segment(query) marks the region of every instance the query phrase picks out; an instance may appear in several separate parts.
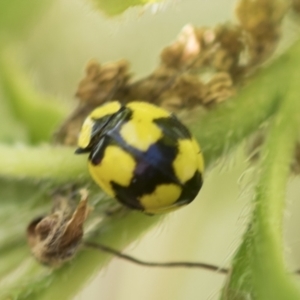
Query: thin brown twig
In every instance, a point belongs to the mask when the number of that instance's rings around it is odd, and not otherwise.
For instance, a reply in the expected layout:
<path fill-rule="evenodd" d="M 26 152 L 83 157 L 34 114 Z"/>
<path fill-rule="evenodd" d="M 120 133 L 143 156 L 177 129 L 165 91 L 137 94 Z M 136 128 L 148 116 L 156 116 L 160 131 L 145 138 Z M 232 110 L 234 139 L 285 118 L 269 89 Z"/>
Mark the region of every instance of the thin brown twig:
<path fill-rule="evenodd" d="M 84 245 L 89 248 L 91 248 L 109 253 L 110 253 L 117 257 L 134 263 L 142 266 L 155 267 L 173 267 L 196 268 L 201 268 L 206 270 L 213 271 L 224 274 L 228 274 L 229 273 L 229 269 L 223 268 L 210 264 L 203 263 L 197 262 L 187 262 L 183 261 L 173 262 L 151 262 L 143 261 L 129 255 L 120 252 L 110 247 L 100 244 L 92 242 L 85 242 Z"/>
<path fill-rule="evenodd" d="M 91 248 L 97 250 L 109 253 L 117 257 L 134 263 L 142 266 L 155 267 L 174 267 L 195 268 L 199 268 L 211 271 L 215 271 L 222 274 L 229 274 L 230 270 L 229 269 L 210 264 L 198 262 L 189 262 L 185 261 L 171 262 L 150 262 L 141 260 L 129 255 L 120 252 L 110 247 L 105 245 L 92 242 L 85 242 L 84 244 L 87 248 Z M 292 273 L 296 275 L 300 275 L 300 268 Z"/>

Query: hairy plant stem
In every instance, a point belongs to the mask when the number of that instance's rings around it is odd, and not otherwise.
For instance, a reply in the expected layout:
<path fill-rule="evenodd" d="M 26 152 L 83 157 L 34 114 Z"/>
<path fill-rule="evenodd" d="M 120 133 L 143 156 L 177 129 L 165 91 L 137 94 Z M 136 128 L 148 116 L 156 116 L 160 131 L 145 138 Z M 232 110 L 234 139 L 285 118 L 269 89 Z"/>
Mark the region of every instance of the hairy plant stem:
<path fill-rule="evenodd" d="M 254 209 L 250 226 L 244 237 L 243 242 L 235 257 L 231 276 L 223 292 L 223 299 L 259 299 L 263 300 L 300 299 L 300 292 L 291 279 L 285 267 L 283 255 L 282 224 L 284 212 L 286 186 L 290 172 L 290 164 L 293 158 L 296 143 L 299 136 L 300 124 L 299 79 L 299 53 L 297 58 L 292 56 L 290 61 L 298 62 L 290 72 L 288 78 L 288 89 L 278 110 L 271 123 L 268 136 L 261 153 L 261 159 L 260 170 L 254 203 Z"/>

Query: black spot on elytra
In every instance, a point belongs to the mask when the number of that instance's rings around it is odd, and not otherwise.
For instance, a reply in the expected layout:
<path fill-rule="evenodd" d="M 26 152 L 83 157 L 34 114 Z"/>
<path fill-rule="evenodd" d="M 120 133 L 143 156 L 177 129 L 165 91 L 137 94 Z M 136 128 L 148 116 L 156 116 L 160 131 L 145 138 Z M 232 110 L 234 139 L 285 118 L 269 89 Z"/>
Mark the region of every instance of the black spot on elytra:
<path fill-rule="evenodd" d="M 180 196 L 176 202 L 179 205 L 183 205 L 187 204 L 191 202 L 195 199 L 199 192 L 202 186 L 203 182 L 201 173 L 198 171 L 196 171 L 193 177 L 186 182 L 184 184 L 182 187 L 182 191 Z"/>
<path fill-rule="evenodd" d="M 165 136 L 170 138 L 174 140 L 183 139 L 191 139 L 191 135 L 188 129 L 179 121 L 175 115 L 171 114 L 170 117 L 166 117 L 155 119 L 154 122 L 161 129 Z"/>
<path fill-rule="evenodd" d="M 117 183 L 112 181 L 111 184 L 116 194 L 116 198 L 122 203 L 129 206 L 129 207 L 141 210 L 142 207 L 138 199 L 144 195 L 153 193 L 157 186 L 164 184 L 176 184 L 181 185 L 174 172 L 172 165 L 173 162 L 178 153 L 177 141 L 174 139 L 170 145 L 170 140 L 164 137 L 150 146 L 145 152 L 140 151 L 128 145 L 126 147 L 126 151 L 132 155 L 136 162 L 136 165 L 132 179 L 129 186 L 122 186 Z M 123 142 L 122 145 L 124 147 Z"/>
<path fill-rule="evenodd" d="M 128 108 L 122 106 L 119 111 L 111 115 L 109 115 L 99 119 L 94 119 L 95 124 L 94 124 L 91 137 L 92 136 L 90 144 L 92 144 L 90 154 L 89 158 L 93 165 L 98 165 L 102 161 L 106 148 L 111 145 L 117 145 L 113 137 L 115 132 L 119 132 L 121 126 L 130 120 L 132 115 L 132 111 Z"/>

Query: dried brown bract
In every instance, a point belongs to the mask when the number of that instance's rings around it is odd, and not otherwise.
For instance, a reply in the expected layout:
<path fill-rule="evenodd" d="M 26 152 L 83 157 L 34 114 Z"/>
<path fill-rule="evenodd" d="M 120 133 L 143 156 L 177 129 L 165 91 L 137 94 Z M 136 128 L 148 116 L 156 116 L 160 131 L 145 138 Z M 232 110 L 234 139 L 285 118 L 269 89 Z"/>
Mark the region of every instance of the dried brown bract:
<path fill-rule="evenodd" d="M 54 201 L 54 207 L 52 212 L 48 216 L 37 218 L 30 223 L 27 229 L 27 236 L 29 245 L 34 256 L 39 262 L 52 267 L 58 267 L 63 263 L 73 258 L 81 243 L 83 235 L 83 226 L 88 214 L 90 210 L 87 203 L 87 191 L 83 190 L 81 193 L 81 199 L 76 209 L 72 209 L 68 198 L 60 195 L 56 195 Z"/>

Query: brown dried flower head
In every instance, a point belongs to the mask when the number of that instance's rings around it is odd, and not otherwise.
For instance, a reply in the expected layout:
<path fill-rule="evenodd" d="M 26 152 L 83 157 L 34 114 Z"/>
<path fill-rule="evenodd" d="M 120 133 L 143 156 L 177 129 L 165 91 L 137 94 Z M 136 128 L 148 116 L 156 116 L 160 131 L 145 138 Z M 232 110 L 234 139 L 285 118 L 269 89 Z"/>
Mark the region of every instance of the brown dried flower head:
<path fill-rule="evenodd" d="M 292 0 L 292 7 L 295 12 L 299 14 L 300 12 L 300 0 Z"/>
<path fill-rule="evenodd" d="M 32 221 L 27 228 L 27 239 L 33 255 L 39 262 L 52 267 L 58 267 L 63 263 L 73 258 L 81 243 L 83 235 L 83 225 L 87 217 L 90 210 L 87 204 L 87 197 L 88 195 L 86 190 L 81 190 L 82 197 L 76 209 L 73 211 L 70 206 L 69 199 L 62 196 L 56 196 L 53 212 L 47 216 L 38 218 Z"/>
<path fill-rule="evenodd" d="M 283 18 L 288 8 L 288 1 L 278 0 L 240 0 L 236 8 L 236 14 L 242 29 L 245 31 L 245 36 L 247 40 L 247 44 L 251 63 L 256 64 L 266 59 L 274 51 L 280 36 L 280 26 Z"/>
<path fill-rule="evenodd" d="M 195 27 L 190 24 L 183 27 L 176 40 L 162 50 L 160 57 L 160 63 L 152 73 L 141 79 L 133 80 L 130 75 L 127 62 L 123 60 L 102 65 L 92 60 L 87 66 L 85 76 L 80 82 L 76 95 L 79 99 L 79 105 L 56 133 L 56 142 L 66 145 L 76 145 L 78 133 L 85 118 L 95 107 L 112 100 L 118 100 L 122 103 L 139 100 L 149 102 L 163 107 L 172 112 L 178 113 L 189 110 L 191 112 L 200 106 L 211 109 L 216 105 L 232 97 L 236 92 L 273 53 L 279 41 L 281 24 L 288 7 L 286 0 L 241 0 L 237 2 L 236 13 L 238 21 L 235 25 L 229 22 L 211 28 L 205 27 Z M 295 0 L 294 5 L 299 2 Z"/>
<path fill-rule="evenodd" d="M 121 61 L 106 64 L 102 66 L 96 61 L 90 61 L 86 68 L 86 77 L 80 81 L 76 95 L 81 101 L 93 106 L 98 106 L 110 99 L 116 99 L 115 97 L 116 93 L 123 89 L 126 85 L 130 76 L 128 73 L 128 63 L 124 60 L 119 60 Z"/>
<path fill-rule="evenodd" d="M 190 23 L 183 28 L 178 37 L 176 41 L 169 46 L 164 49 L 161 54 L 161 59 L 163 63 L 166 67 L 180 69 L 185 68 L 194 62 L 194 60 L 198 57 L 201 50 L 201 44 L 198 38 L 194 27 Z"/>
<path fill-rule="evenodd" d="M 61 144 L 72 146 L 77 145 L 77 137 L 83 122 L 86 117 L 93 109 L 110 100 L 123 99 L 127 92 L 127 83 L 130 77 L 128 70 L 128 63 L 124 60 L 122 60 L 117 62 L 105 64 L 101 66 L 98 62 L 94 61 L 89 62 L 86 68 L 86 76 L 80 81 L 76 95 L 79 99 L 79 103 L 75 109 L 65 121 L 54 135 L 55 142 Z"/>

